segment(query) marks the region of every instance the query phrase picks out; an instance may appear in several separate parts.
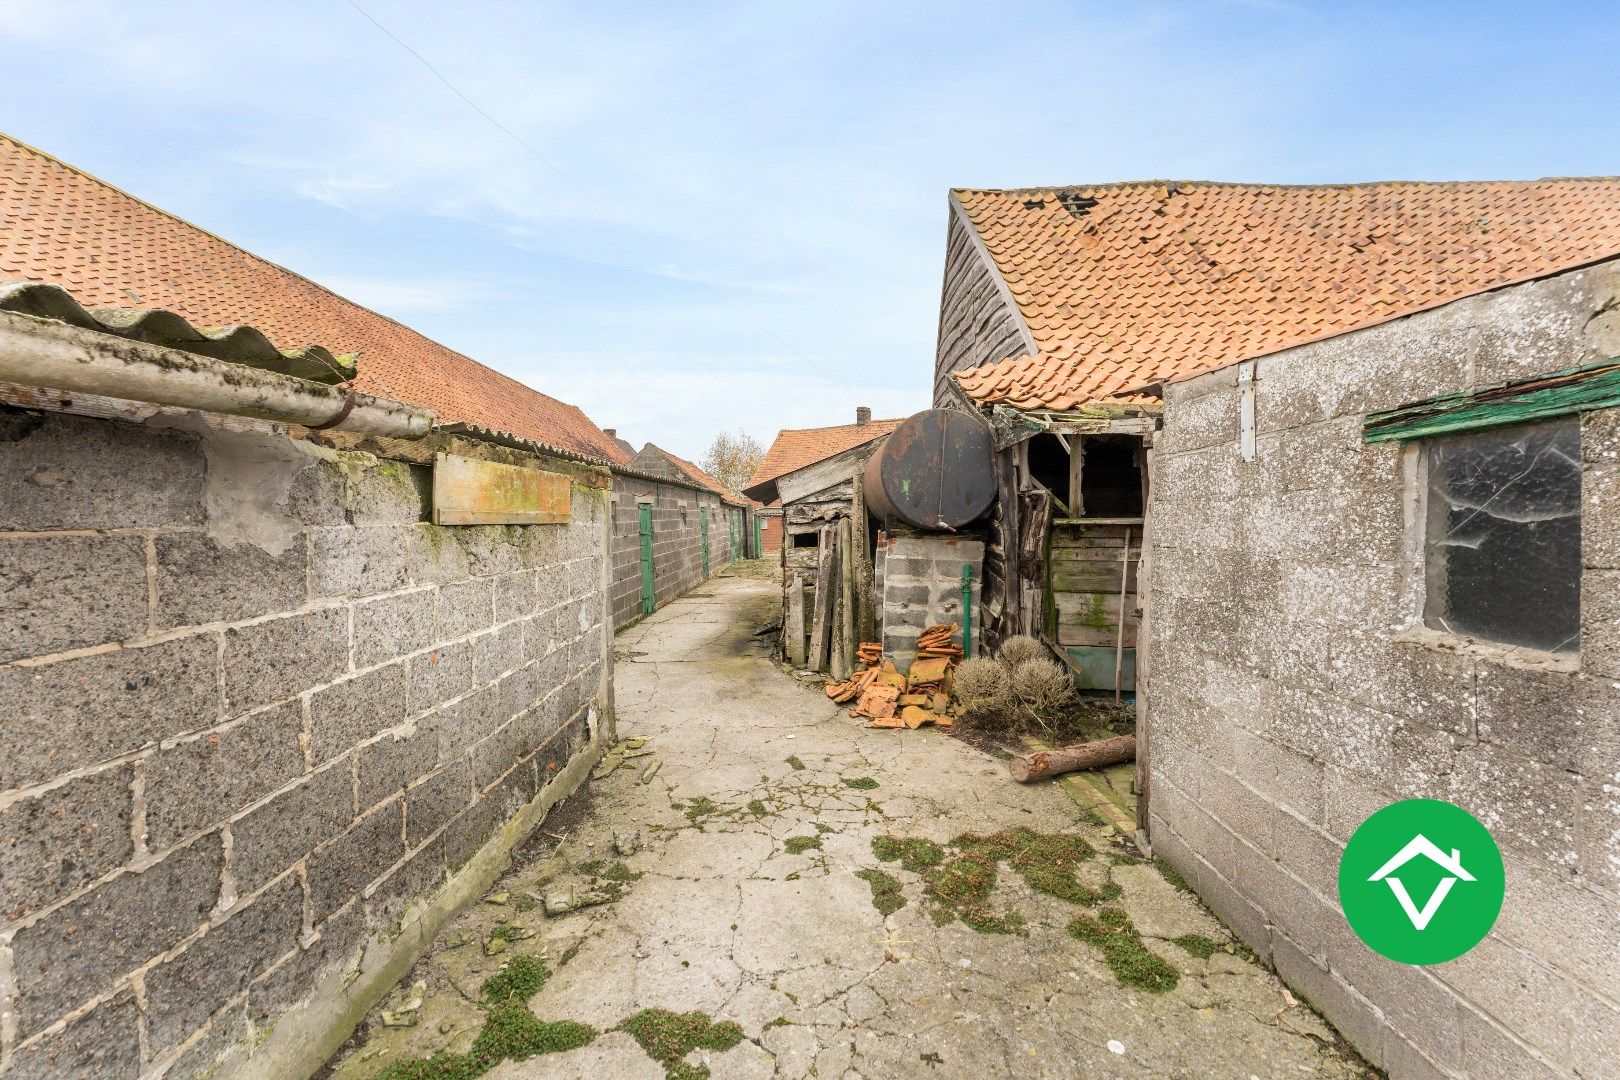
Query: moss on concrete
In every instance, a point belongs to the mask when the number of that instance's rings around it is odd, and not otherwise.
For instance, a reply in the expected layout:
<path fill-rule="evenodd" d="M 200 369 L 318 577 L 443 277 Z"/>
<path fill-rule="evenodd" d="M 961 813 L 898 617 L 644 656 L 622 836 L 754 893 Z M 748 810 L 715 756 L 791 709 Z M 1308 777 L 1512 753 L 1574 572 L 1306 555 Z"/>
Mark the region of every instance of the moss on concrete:
<path fill-rule="evenodd" d="M 943 861 L 945 853 L 942 846 L 924 838 L 901 838 L 885 835 L 874 838 L 872 845 L 873 854 L 880 860 L 887 862 L 899 861 L 903 869 L 918 874 L 938 865 Z"/>
<path fill-rule="evenodd" d="M 786 758 L 786 762 L 794 771 L 803 771 L 806 767 L 802 760 L 797 755 L 793 755 Z"/>
<path fill-rule="evenodd" d="M 571 1021 L 541 1021 L 527 1009 L 527 1001 L 543 987 L 551 973 L 538 957 L 519 956 L 484 982 L 480 993 L 488 1013 L 483 1028 L 466 1054 L 439 1053 L 430 1057 L 397 1062 L 379 1073 L 376 1080 L 473 1080 L 508 1058 L 520 1060 L 540 1054 L 574 1050 L 593 1041 L 598 1033 L 590 1026 Z"/>
<path fill-rule="evenodd" d="M 902 908 L 906 903 L 899 880 L 884 872 L 874 869 L 864 869 L 856 872 L 856 876 L 867 882 L 871 889 L 873 906 L 882 914 L 886 916 Z"/>
<path fill-rule="evenodd" d="M 784 843 L 785 850 L 790 854 L 800 854 L 812 849 L 819 849 L 822 845 L 820 834 L 809 836 L 797 836 L 788 838 Z"/>
<path fill-rule="evenodd" d="M 1103 908 L 1093 917 L 1086 915 L 1077 916 L 1067 927 L 1068 933 L 1076 939 L 1099 948 L 1119 984 L 1152 993 L 1164 993 L 1174 988 L 1179 980 L 1179 973 L 1166 961 L 1146 949 L 1139 934 L 1126 913 L 1118 908 Z"/>
<path fill-rule="evenodd" d="M 1190 933 L 1170 939 L 1174 943 L 1190 954 L 1200 959 L 1206 960 L 1221 948 L 1221 944 L 1215 940 L 1204 935 L 1194 933 Z"/>
<path fill-rule="evenodd" d="M 846 787 L 857 790 L 872 790 L 879 786 L 877 781 L 870 777 L 858 777 L 856 778 L 844 778 L 843 783 Z"/>
<path fill-rule="evenodd" d="M 687 1064 L 682 1060 L 696 1048 L 719 1052 L 730 1050 L 741 1042 L 744 1036 L 740 1027 L 730 1022 L 715 1023 L 708 1014 L 700 1012 L 677 1013 L 659 1008 L 650 1008 L 637 1013 L 623 1022 L 620 1028 L 630 1034 L 650 1057 L 664 1066 L 668 1080 L 692 1080 L 709 1076 L 708 1069 Z"/>

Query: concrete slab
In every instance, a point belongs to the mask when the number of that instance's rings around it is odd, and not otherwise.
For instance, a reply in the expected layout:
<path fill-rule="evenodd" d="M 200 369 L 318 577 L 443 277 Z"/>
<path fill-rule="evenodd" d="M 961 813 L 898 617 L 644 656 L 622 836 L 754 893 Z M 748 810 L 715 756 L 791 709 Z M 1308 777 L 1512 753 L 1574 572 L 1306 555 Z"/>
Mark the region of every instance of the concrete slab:
<path fill-rule="evenodd" d="M 1330 1032 L 1241 951 L 1211 914 L 1131 854 L 1111 829 L 1088 825 L 1062 787 L 1014 785 L 998 762 L 939 731 L 870 730 L 774 664 L 758 634 L 776 615 L 779 594 L 770 582 L 720 578 L 619 635 L 616 686 L 620 736 L 646 738 L 651 754 L 590 785 L 589 811 L 546 826 L 500 885 L 508 905 L 480 904 L 459 918 L 403 986 L 428 983 L 423 1025 L 403 1031 L 373 1023 L 335 1068 L 334 1080 L 367 1080 L 402 1059 L 465 1049 L 483 1016 L 477 1001 L 482 982 L 515 956 L 538 955 L 553 974 L 527 1006 L 539 1019 L 584 1021 L 605 1033 L 586 1048 L 503 1064 L 487 1075 L 498 1080 L 548 1080 L 568 1076 L 658 1077 L 665 1074 L 618 1025 L 642 1008 L 702 1013 L 740 1026 L 744 1040 L 725 1052 L 695 1048 L 684 1060 L 715 1078 L 1108 1077 L 1362 1077 L 1370 1074 L 1334 1050 Z M 1017 827 L 1082 836 L 1099 854 L 1076 871 L 1082 885 L 1113 892 L 1151 950 L 1180 973 L 1176 987 L 1160 995 L 1120 983 L 1100 951 L 1071 937 L 1064 928 L 1087 909 L 1036 891 L 1002 864 L 992 902 L 1024 917 L 1023 934 L 980 934 L 958 922 L 936 923 L 920 875 L 875 858 L 871 841 L 880 836 L 951 838 Z M 561 884 L 586 892 L 612 886 L 619 899 L 549 919 L 523 899 Z M 887 916 L 873 906 L 869 870 L 881 870 L 897 881 L 906 904 Z M 537 931 L 490 956 L 483 944 L 515 921 Z M 1207 960 L 1170 941 L 1191 933 L 1218 951 Z M 642 842 L 631 855 L 616 852 L 613 837 L 634 833 Z M 652 759 L 662 764 L 648 784 L 638 778 Z"/>

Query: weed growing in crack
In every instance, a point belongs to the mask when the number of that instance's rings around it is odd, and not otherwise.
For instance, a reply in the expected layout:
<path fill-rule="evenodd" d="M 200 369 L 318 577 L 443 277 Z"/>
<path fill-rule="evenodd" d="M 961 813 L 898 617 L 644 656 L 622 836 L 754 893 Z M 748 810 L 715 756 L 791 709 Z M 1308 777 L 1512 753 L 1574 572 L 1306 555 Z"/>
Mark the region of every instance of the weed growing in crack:
<path fill-rule="evenodd" d="M 1125 912 L 1116 908 L 1103 908 L 1093 917 L 1086 915 L 1077 916 L 1067 927 L 1068 933 L 1076 939 L 1099 948 L 1119 984 L 1154 993 L 1164 993 L 1174 988 L 1180 979 L 1176 968 L 1145 948 L 1140 935 Z"/>
<path fill-rule="evenodd" d="M 809 836 L 798 836 L 787 838 L 784 843 L 784 847 L 787 853 L 796 855 L 812 849 L 819 849 L 822 843 L 820 834 Z"/>
<path fill-rule="evenodd" d="M 700 831 L 703 831 L 705 819 L 721 814 L 725 809 L 706 796 L 699 796 L 688 803 L 685 808 L 684 815 L 691 824 Z"/>
<path fill-rule="evenodd" d="M 766 1030 L 777 1027 L 791 1026 L 791 1022 L 787 1020 L 784 1016 L 778 1016 L 764 1026 Z"/>
<path fill-rule="evenodd" d="M 744 1037 L 741 1028 L 730 1022 L 715 1023 L 710 1016 L 701 1012 L 676 1013 L 661 1008 L 650 1008 L 637 1013 L 623 1022 L 620 1028 L 630 1034 L 650 1057 L 664 1066 L 668 1080 L 696 1080 L 710 1075 L 707 1068 L 688 1065 L 683 1059 L 695 1049 L 723 1052 L 737 1046 Z"/>
<path fill-rule="evenodd" d="M 823 835 L 837 831 L 830 826 L 821 822 L 816 822 L 812 824 L 818 833 Z"/>
<path fill-rule="evenodd" d="M 577 873 L 583 876 L 594 877 L 603 869 L 604 861 L 600 859 L 593 859 L 575 865 L 573 869 Z"/>
<path fill-rule="evenodd" d="M 871 888 L 873 905 L 882 915 L 886 916 L 902 908 L 906 903 L 900 883 L 897 879 L 882 871 L 874 869 L 864 869 L 856 872 L 856 876 L 867 882 Z"/>
<path fill-rule="evenodd" d="M 1183 935 L 1170 939 L 1174 943 L 1190 954 L 1200 959 L 1207 960 L 1216 951 L 1221 950 L 1221 943 L 1204 935 L 1193 933 Z"/>
<path fill-rule="evenodd" d="M 879 786 L 877 781 L 870 777 L 859 777 L 855 778 L 843 778 L 843 783 L 846 787 L 857 790 L 870 790 L 875 789 Z"/>
<path fill-rule="evenodd" d="M 786 762 L 794 771 L 803 771 L 806 767 L 802 760 L 798 756 L 794 755 L 786 758 Z"/>
<path fill-rule="evenodd" d="M 747 808 L 756 818 L 763 817 L 769 812 L 763 801 L 755 798 L 748 803 Z"/>
<path fill-rule="evenodd" d="M 919 874 L 942 863 L 945 854 L 942 846 L 924 838 L 901 838 L 885 835 L 872 839 L 873 854 L 881 861 L 890 862 L 899 861 L 903 869 Z"/>

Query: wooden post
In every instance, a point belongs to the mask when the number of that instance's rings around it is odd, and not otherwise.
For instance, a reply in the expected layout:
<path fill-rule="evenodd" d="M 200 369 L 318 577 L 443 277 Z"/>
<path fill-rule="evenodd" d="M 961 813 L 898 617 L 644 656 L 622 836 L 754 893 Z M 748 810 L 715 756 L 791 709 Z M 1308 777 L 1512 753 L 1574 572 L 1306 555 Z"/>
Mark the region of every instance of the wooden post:
<path fill-rule="evenodd" d="M 854 582 L 856 602 L 856 643 L 878 641 L 877 614 L 874 593 L 875 587 L 872 555 L 868 548 L 870 532 L 869 518 L 864 498 L 864 468 L 857 467 L 854 473 L 851 526 Z"/>
<path fill-rule="evenodd" d="M 1130 560 L 1131 529 L 1126 525 L 1124 535 L 1124 545 L 1122 551 L 1122 560 L 1121 581 L 1117 616 L 1116 653 L 1114 673 L 1114 699 L 1117 705 L 1122 699 L 1121 683 L 1122 679 L 1124 626 L 1127 616 L 1126 601 Z"/>
<path fill-rule="evenodd" d="M 828 668 L 829 640 L 833 607 L 834 570 L 832 534 L 824 527 L 820 533 L 820 550 L 814 594 L 808 662 L 808 666 L 813 670 L 825 672 Z"/>
<path fill-rule="evenodd" d="M 836 639 L 838 646 L 832 659 L 832 676 L 842 682 L 854 672 L 857 618 L 855 592 L 852 520 L 847 516 L 838 522 L 838 573 L 839 585 Z"/>
<path fill-rule="evenodd" d="M 804 668 L 806 660 L 806 637 L 803 581 L 800 574 L 795 571 L 788 586 L 784 624 L 784 650 L 787 661 L 796 668 Z"/>

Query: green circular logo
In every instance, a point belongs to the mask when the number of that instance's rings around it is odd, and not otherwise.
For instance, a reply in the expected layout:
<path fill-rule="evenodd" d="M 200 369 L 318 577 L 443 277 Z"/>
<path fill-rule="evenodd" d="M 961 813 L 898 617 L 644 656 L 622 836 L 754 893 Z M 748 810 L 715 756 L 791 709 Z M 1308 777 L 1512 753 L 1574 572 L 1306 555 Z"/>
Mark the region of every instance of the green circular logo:
<path fill-rule="evenodd" d="M 1341 904 L 1349 925 L 1367 946 L 1388 959 L 1412 965 L 1439 964 L 1462 955 L 1485 938 L 1500 912 L 1506 890 L 1501 855 L 1488 830 L 1465 810 L 1442 800 L 1414 799 L 1395 803 L 1371 815 L 1353 834 L 1341 858 L 1338 883 Z"/>

